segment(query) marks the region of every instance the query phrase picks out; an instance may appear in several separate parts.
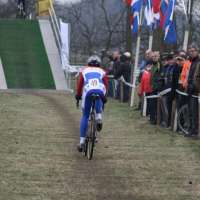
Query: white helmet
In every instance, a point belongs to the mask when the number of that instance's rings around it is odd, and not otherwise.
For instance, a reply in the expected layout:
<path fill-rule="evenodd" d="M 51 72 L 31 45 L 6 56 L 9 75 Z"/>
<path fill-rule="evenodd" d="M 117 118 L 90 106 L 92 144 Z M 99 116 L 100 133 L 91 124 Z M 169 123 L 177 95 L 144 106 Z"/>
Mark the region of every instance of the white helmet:
<path fill-rule="evenodd" d="M 90 56 L 87 61 L 88 65 L 89 66 L 100 67 L 101 65 L 101 58 L 100 60 L 99 56 L 95 55 L 91 56 Z"/>

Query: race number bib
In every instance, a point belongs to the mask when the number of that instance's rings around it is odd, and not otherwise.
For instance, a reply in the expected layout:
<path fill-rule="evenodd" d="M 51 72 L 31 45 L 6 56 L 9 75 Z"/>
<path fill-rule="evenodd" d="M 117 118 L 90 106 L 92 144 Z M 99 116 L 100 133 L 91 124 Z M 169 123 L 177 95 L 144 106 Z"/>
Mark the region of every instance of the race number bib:
<path fill-rule="evenodd" d="M 97 79 L 90 79 L 89 82 L 89 87 L 92 88 L 98 88 L 99 86 L 99 80 Z"/>

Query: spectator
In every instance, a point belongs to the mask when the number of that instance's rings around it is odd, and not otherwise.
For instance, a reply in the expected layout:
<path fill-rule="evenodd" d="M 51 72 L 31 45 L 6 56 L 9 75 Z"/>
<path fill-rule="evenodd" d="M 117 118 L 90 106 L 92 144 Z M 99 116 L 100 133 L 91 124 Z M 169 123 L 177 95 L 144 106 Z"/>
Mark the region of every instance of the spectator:
<path fill-rule="evenodd" d="M 184 53 L 180 52 L 176 58 L 176 62 L 178 66 L 179 72 L 178 70 L 179 79 L 177 83 L 176 84 L 175 89 L 177 89 L 181 91 L 184 91 L 184 88 L 187 82 L 187 74 L 188 68 L 190 64 L 190 62 L 189 60 L 185 60 L 187 59 L 186 54 L 187 53 Z M 185 104 L 187 99 L 186 96 L 176 93 L 176 91 L 174 91 L 174 95 L 176 96 L 176 104 L 178 111 L 180 107 L 184 104 Z"/>
<path fill-rule="evenodd" d="M 23 8 L 24 13 L 25 11 L 25 0 L 18 0 L 18 4 L 17 2 L 18 6 L 18 9 L 20 9 L 20 5 L 22 2 Z"/>
<path fill-rule="evenodd" d="M 148 49 L 145 53 L 145 56 L 140 65 L 139 70 L 139 75 L 138 80 L 137 80 L 139 84 L 139 88 L 140 88 L 140 84 L 142 75 L 144 70 L 145 70 L 146 66 L 146 64 L 147 62 L 152 60 L 153 51 L 152 53 L 152 51 Z M 138 92 L 139 97 L 139 101 L 138 106 L 136 109 L 137 110 L 141 110 L 141 106 L 142 102 L 141 97 L 139 94 L 141 92 Z"/>
<path fill-rule="evenodd" d="M 113 62 L 113 70 L 112 72 L 115 78 L 117 72 L 119 71 L 120 65 L 120 57 L 121 55 L 119 51 L 114 51 L 112 56 Z M 120 99 L 120 90 L 119 81 L 115 79 L 114 84 L 115 82 L 115 97 L 116 99 Z"/>
<path fill-rule="evenodd" d="M 145 94 L 151 93 L 152 92 L 151 81 L 151 68 L 153 65 L 153 61 L 148 61 L 146 64 L 146 66 L 141 78 L 141 82 L 139 91 L 139 95 L 141 96 Z"/>
<path fill-rule="evenodd" d="M 199 95 L 200 93 L 200 63 L 198 63 L 198 64 L 195 71 L 194 78 L 194 84 L 196 89 Z"/>
<path fill-rule="evenodd" d="M 154 51 L 156 52 L 153 52 L 152 57 L 153 65 L 151 69 L 151 83 L 152 91 L 151 95 L 157 95 L 160 88 L 160 74 L 161 70 L 160 57 L 160 53 L 158 51 Z M 152 124 L 156 124 L 157 120 L 157 98 L 151 98 L 149 103 L 151 108 L 150 111 L 150 123 Z"/>
<path fill-rule="evenodd" d="M 152 56 L 153 52 L 152 51 L 148 49 L 145 53 L 145 57 L 142 61 L 140 65 L 140 72 L 144 71 L 146 67 L 146 63 L 151 60 L 152 60 Z"/>
<path fill-rule="evenodd" d="M 172 104 L 173 100 L 175 97 L 175 92 L 178 86 L 178 80 L 180 72 L 179 67 L 175 61 L 174 59 L 174 55 L 172 53 L 168 55 L 166 59 L 167 59 L 167 64 L 163 67 L 161 75 L 162 79 L 162 85 L 163 85 L 162 89 L 163 91 L 166 90 L 167 93 L 161 96 L 161 109 L 162 115 L 161 120 L 162 120 L 161 124 L 163 127 L 167 127 L 170 125 L 171 121 Z M 172 89 L 171 90 L 170 92 L 167 92 L 168 89 Z"/>
<path fill-rule="evenodd" d="M 122 76 L 123 76 L 126 82 L 130 83 L 131 79 L 131 54 L 129 52 L 125 52 L 120 58 L 120 66 L 116 72 L 114 77 L 116 78 L 114 79 L 117 79 L 121 77 Z M 129 101 L 130 87 L 125 84 L 123 84 L 123 97 L 122 101 L 124 102 L 128 102 Z"/>
<path fill-rule="evenodd" d="M 152 91 L 151 82 L 151 69 L 153 65 L 153 61 L 148 61 L 146 64 L 146 66 L 141 78 L 141 81 L 139 91 L 139 96 L 143 97 L 144 95 L 147 96 L 151 95 Z M 148 98 L 147 101 L 147 114 L 150 114 L 150 102 Z M 150 121 L 151 119 L 151 114 L 150 116 Z"/>
<path fill-rule="evenodd" d="M 188 79 L 188 81 L 187 92 L 189 96 L 188 98 L 189 116 L 190 123 L 189 132 L 188 136 L 196 136 L 198 133 L 198 99 L 192 96 L 193 95 L 198 95 L 198 75 L 198 71 L 200 63 L 199 54 L 198 48 L 194 46 L 193 45 L 190 49 L 191 65 L 189 72 Z"/>
<path fill-rule="evenodd" d="M 23 6 L 22 11 L 23 16 L 27 15 L 26 14 L 25 4 L 25 0 L 17 0 L 17 6 L 20 11 L 21 7 L 21 4 L 20 6 L 21 2 Z"/>
<path fill-rule="evenodd" d="M 191 64 L 191 60 L 190 62 L 189 57 L 187 58 L 186 54 L 184 52 L 180 52 L 179 56 L 185 59 L 183 63 L 183 65 L 180 77 L 180 86 L 182 86 L 178 89 L 186 90 L 187 86 L 187 79 L 189 71 Z"/>

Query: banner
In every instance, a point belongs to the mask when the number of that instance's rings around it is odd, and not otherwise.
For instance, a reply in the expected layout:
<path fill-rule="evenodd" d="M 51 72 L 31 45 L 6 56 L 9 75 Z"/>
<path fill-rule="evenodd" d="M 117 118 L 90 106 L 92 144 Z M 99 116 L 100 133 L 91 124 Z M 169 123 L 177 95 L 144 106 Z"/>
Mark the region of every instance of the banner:
<path fill-rule="evenodd" d="M 49 15 L 49 8 L 51 8 L 51 4 L 52 0 L 37 0 L 37 9 L 38 15 L 41 15 L 39 16 L 44 15 Z"/>
<path fill-rule="evenodd" d="M 69 24 L 65 23 L 60 19 L 60 33 L 62 46 L 61 47 L 61 56 L 62 68 L 65 69 L 69 66 L 69 48 L 70 44 L 69 39 L 70 38 L 69 35 Z"/>

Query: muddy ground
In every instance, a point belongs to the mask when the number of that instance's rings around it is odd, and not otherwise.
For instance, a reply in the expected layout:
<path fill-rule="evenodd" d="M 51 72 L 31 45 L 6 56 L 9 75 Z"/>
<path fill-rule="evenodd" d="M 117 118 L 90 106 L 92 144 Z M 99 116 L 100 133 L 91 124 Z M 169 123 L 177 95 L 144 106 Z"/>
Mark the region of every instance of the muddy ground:
<path fill-rule="evenodd" d="M 96 146 L 93 160 L 89 161 L 76 151 L 76 146 L 79 139 L 79 126 L 80 110 L 76 109 L 74 100 L 71 95 L 63 92 L 43 91 L 5 91 L 0 93 L 0 197 L 1 200 L 195 200 L 200 199 L 200 141 L 185 138 L 181 135 L 174 133 L 169 130 L 149 125 L 147 119 L 141 118 L 140 114 L 131 110 L 127 105 L 118 103 L 117 101 L 110 100 L 105 109 L 104 122 L 104 127 L 102 132 L 99 136 L 99 142 Z"/>

